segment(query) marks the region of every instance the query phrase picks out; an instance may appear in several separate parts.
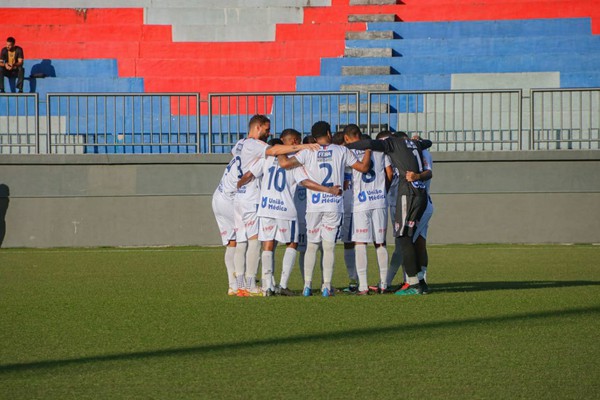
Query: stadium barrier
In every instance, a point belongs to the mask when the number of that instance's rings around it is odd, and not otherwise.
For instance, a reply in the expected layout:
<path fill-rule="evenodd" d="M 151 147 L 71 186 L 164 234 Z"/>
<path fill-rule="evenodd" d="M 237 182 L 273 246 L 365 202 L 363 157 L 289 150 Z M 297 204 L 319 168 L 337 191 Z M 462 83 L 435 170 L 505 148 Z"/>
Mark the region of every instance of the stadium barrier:
<path fill-rule="evenodd" d="M 600 88 L 568 89 L 427 91 L 373 91 L 365 95 L 358 92 L 296 92 L 218 93 L 209 94 L 207 102 L 202 102 L 198 93 L 48 93 L 44 102 L 35 94 L 0 94 L 0 154 L 65 154 L 226 153 L 236 141 L 247 133 L 247 123 L 252 114 L 265 113 L 272 121 L 271 132 L 276 135 L 286 128 L 293 128 L 307 135 L 314 121 L 327 120 L 336 132 L 351 122 L 359 125 L 364 132 L 373 136 L 383 129 L 399 130 L 431 139 L 435 144 L 433 150 L 443 152 L 483 151 L 558 150 L 568 149 L 595 150 L 600 149 Z"/>

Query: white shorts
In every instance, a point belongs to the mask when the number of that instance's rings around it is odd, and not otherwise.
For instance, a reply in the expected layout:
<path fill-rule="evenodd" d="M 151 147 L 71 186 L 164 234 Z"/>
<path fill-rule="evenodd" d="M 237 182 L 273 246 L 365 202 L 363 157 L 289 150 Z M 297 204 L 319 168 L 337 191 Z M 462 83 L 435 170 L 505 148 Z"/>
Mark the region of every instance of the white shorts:
<path fill-rule="evenodd" d="M 374 242 L 378 244 L 382 244 L 386 241 L 387 225 L 387 208 L 379 208 L 370 210 L 358 211 L 353 213 L 354 221 L 354 226 L 352 235 L 352 239 L 354 242 L 367 243 Z"/>
<path fill-rule="evenodd" d="M 248 241 L 248 238 L 258 235 L 259 227 L 257 212 L 258 208 L 258 204 L 254 205 L 254 207 L 248 207 L 248 205 L 241 205 L 238 201 L 234 201 L 234 217 L 237 242 L 244 242 Z"/>
<path fill-rule="evenodd" d="M 270 241 L 275 240 L 281 243 L 298 243 L 298 235 L 297 222 L 295 221 L 276 219 L 265 217 L 259 217 L 259 230 L 258 239 L 261 241 Z"/>
<path fill-rule="evenodd" d="M 314 213 L 310 212 L 306 214 L 307 230 L 307 241 L 311 243 L 321 243 L 323 240 L 335 243 L 338 235 L 342 220 L 342 214 L 337 212 L 316 212 Z"/>
<path fill-rule="evenodd" d="M 338 239 L 344 243 L 350 243 L 354 240 L 352 240 L 353 220 L 353 216 L 352 212 L 347 213 L 345 212 L 343 216 L 341 228 L 340 229 L 340 233 Z"/>
<path fill-rule="evenodd" d="M 429 198 L 428 202 L 427 207 L 423 215 L 417 224 L 416 230 L 413 239 L 413 243 L 420 236 L 427 240 L 428 225 L 434 211 L 433 204 Z"/>
<path fill-rule="evenodd" d="M 216 219 L 223 245 L 227 245 L 229 241 L 236 240 L 235 225 L 234 216 L 231 211 L 233 204 L 233 199 L 228 197 L 221 192 L 215 191 L 212 198 L 212 208 Z"/>

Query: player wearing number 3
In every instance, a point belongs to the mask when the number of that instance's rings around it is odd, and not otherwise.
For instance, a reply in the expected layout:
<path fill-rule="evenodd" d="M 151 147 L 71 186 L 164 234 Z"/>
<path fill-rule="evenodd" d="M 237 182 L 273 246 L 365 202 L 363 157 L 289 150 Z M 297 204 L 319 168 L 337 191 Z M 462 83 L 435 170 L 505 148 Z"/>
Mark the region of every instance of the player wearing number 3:
<path fill-rule="evenodd" d="M 343 210 L 342 197 L 314 191 L 309 188 L 307 192 L 307 239 L 308 243 L 304 263 L 304 285 L 303 296 L 310 296 L 313 272 L 316 260 L 316 254 L 320 244 L 322 244 L 323 254 L 323 275 L 322 296 L 327 297 L 333 294 L 331 284 L 335 259 L 334 252 L 335 243 L 342 220 Z M 362 172 L 368 172 L 370 165 L 370 151 L 367 151 L 362 161 L 358 161 L 355 155 L 346 148 L 332 143 L 331 128 L 327 122 L 319 121 L 312 126 L 311 133 L 321 148 L 316 151 L 302 151 L 291 157 L 279 156 L 279 165 L 284 168 L 294 168 L 303 164 L 310 178 L 324 186 L 343 186 L 345 168 L 352 168 Z"/>

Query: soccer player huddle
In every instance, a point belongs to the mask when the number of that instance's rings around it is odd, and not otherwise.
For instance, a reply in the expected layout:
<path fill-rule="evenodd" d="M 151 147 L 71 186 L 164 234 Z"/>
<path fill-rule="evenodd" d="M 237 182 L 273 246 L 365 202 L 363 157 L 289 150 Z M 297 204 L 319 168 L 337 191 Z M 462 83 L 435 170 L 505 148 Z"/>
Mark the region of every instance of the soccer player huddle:
<path fill-rule="evenodd" d="M 265 115 L 256 115 L 250 118 L 247 137 L 238 141 L 232 148 L 232 157 L 213 196 L 212 206 L 225 250 L 225 264 L 228 276 L 229 295 L 241 297 L 282 295 L 293 296 L 298 294 L 288 288 L 288 282 L 297 257 L 304 283 L 301 295 L 313 295 L 313 278 L 315 266 L 320 263 L 321 277 L 320 294 L 324 297 L 333 296 L 336 290 L 332 284 L 335 261 L 335 245 L 338 240 L 344 241 L 344 258 L 350 283 L 343 291 L 360 295 L 372 293 L 393 293 L 404 296 L 430 293 L 425 279 L 428 262 L 426 246 L 427 226 L 434 208 L 428 192 L 431 176 L 431 157 L 427 150 L 432 142 L 415 137 L 411 139 L 403 133 L 381 132 L 374 141 L 361 133 L 359 127 L 353 124 L 346 126 L 343 131 L 332 135 L 330 124 L 321 120 L 311 127 L 311 135 L 302 140 L 302 134 L 294 129 L 285 129 L 278 138 L 267 141 L 270 135 L 270 120 Z M 367 280 L 367 244 L 375 244 L 380 281 L 370 287 Z M 395 247 L 390 263 L 386 246 L 388 210 L 394 227 Z M 274 253 L 279 243 L 286 245 L 278 284 L 275 278 Z M 391 284 L 402 264 L 404 281 L 395 287 Z M 259 263 L 261 267 L 261 282 L 257 281 Z"/>

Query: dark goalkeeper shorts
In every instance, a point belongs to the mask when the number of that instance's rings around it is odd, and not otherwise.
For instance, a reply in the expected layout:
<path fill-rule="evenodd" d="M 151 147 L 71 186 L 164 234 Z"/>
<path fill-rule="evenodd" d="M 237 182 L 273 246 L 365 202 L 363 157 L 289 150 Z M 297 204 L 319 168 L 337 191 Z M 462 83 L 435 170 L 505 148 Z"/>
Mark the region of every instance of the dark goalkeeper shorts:
<path fill-rule="evenodd" d="M 417 223 L 420 219 L 426 209 L 428 200 L 426 192 L 424 190 L 417 193 L 399 195 L 396 205 L 396 213 L 394 225 L 394 236 L 399 237 L 404 236 L 413 237 L 415 232 Z"/>

